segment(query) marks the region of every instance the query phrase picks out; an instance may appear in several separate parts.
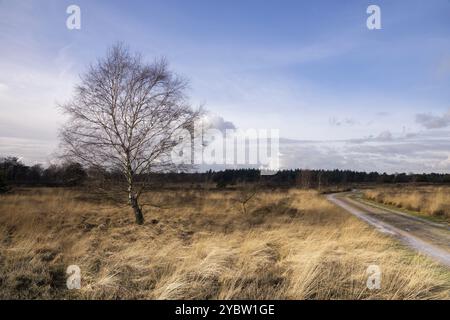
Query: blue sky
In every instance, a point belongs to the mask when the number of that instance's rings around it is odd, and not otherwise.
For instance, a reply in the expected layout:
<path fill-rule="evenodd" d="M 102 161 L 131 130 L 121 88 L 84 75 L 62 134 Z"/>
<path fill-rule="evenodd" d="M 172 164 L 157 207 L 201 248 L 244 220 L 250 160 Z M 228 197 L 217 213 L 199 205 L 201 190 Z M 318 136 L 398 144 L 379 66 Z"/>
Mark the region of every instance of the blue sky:
<path fill-rule="evenodd" d="M 242 128 L 280 129 L 281 136 L 291 140 L 283 146 L 284 166 L 289 167 L 355 168 L 360 170 L 399 171 L 450 171 L 450 44 L 450 0 L 416 1 L 260 1 L 252 0 L 230 1 L 49 1 L 26 1 L 0 0 L 0 133 L 0 154 L 18 154 L 27 162 L 49 162 L 57 145 L 57 129 L 64 120 L 55 107 L 56 102 L 62 102 L 69 98 L 74 85 L 88 64 L 104 54 L 107 47 L 118 41 L 123 41 L 150 60 L 165 55 L 176 72 L 190 79 L 189 93 L 193 105 L 205 104 L 207 109 Z M 382 30 L 368 30 L 366 26 L 366 9 L 371 3 L 381 7 Z M 68 30 L 65 25 L 67 7 L 70 3 L 81 7 L 81 30 Z"/>

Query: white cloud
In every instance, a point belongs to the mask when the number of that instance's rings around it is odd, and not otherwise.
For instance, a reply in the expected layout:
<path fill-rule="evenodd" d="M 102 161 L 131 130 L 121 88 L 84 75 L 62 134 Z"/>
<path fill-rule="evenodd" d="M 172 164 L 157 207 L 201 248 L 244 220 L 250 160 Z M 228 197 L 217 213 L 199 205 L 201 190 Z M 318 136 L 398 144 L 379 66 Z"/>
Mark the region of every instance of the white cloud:
<path fill-rule="evenodd" d="M 224 118 L 216 114 L 210 112 L 202 117 L 202 125 L 206 128 L 211 128 L 220 130 L 222 132 L 226 132 L 226 130 L 232 130 L 236 129 L 236 127 L 233 122 L 224 120 Z"/>

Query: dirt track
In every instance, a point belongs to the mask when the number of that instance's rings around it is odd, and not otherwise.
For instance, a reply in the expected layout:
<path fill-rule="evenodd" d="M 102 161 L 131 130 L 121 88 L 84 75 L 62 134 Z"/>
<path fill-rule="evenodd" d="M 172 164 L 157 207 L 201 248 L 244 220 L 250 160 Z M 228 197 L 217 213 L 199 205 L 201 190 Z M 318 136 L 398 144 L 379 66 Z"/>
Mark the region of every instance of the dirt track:
<path fill-rule="evenodd" d="M 341 194 L 331 194 L 327 196 L 328 200 L 356 216 L 376 228 L 380 231 L 391 235 L 397 238 L 410 247 L 424 254 L 449 267 L 450 267 L 450 228 L 447 224 L 443 224 L 433 222 L 406 214 L 397 210 L 389 209 L 367 203 L 354 197 L 354 193 L 343 193 Z"/>

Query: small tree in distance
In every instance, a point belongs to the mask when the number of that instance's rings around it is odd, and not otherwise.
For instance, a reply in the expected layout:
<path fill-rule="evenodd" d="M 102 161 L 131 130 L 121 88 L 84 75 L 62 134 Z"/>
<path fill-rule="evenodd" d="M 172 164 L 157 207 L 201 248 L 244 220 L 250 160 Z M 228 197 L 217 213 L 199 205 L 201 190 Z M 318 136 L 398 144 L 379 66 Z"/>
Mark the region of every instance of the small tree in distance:
<path fill-rule="evenodd" d="M 75 94 L 71 101 L 61 106 L 69 118 L 61 131 L 61 143 L 65 156 L 87 166 L 120 171 L 125 179 L 129 202 L 134 212 L 136 223 L 143 224 L 144 220 L 139 199 L 148 184 L 150 173 L 169 171 L 177 166 L 171 161 L 170 152 L 180 143 L 175 134 L 180 129 L 192 130 L 194 122 L 199 117 L 199 111 L 193 111 L 187 103 L 185 94 L 186 82 L 168 70 L 167 62 L 163 59 L 150 64 L 144 63 L 140 54 L 132 54 L 120 43 L 110 48 L 106 56 L 90 67 L 87 73 L 81 77 L 81 84 L 77 86 Z"/>

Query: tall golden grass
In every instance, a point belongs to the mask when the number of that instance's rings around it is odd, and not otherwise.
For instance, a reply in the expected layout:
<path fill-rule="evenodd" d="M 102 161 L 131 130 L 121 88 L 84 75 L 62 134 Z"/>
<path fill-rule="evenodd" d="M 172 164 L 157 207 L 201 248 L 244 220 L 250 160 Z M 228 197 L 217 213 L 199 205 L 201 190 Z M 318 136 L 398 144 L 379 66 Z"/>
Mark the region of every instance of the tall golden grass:
<path fill-rule="evenodd" d="M 369 199 L 384 204 L 398 207 L 413 211 L 417 211 L 425 215 L 440 217 L 450 222 L 450 187 L 422 186 L 404 186 L 400 187 L 381 187 L 364 191 L 364 195 Z"/>
<path fill-rule="evenodd" d="M 143 299 L 448 299 L 450 290 L 450 273 L 430 260 L 406 250 L 392 239 L 378 233 L 355 218 L 335 207 L 314 191 L 283 191 L 259 192 L 247 204 L 245 214 L 241 205 L 239 191 L 160 191 L 146 194 L 147 200 L 156 206 L 144 208 L 147 220 L 143 226 L 134 226 L 132 214 L 129 209 L 78 191 L 59 189 L 28 189 L 0 196 L 0 298 Z M 65 270 L 72 263 L 81 267 L 82 285 L 81 290 L 67 290 Z M 373 264 L 379 265 L 382 272 L 381 290 L 369 290 L 366 286 L 367 277 L 366 268 Z"/>

